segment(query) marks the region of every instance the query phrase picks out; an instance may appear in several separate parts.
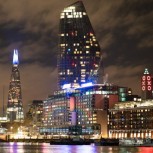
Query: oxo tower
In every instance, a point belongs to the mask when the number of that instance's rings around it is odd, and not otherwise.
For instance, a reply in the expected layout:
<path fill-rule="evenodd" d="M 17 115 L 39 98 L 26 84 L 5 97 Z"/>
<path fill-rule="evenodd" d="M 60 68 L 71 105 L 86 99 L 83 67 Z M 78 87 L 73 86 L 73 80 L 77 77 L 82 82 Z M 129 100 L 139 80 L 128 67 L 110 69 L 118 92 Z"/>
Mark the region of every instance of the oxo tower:
<path fill-rule="evenodd" d="M 8 97 L 7 110 L 7 118 L 9 122 L 23 122 L 24 120 L 23 106 L 22 101 L 21 87 L 20 78 L 19 68 L 18 51 L 16 50 L 14 50 L 13 59 L 12 71 L 9 87 Z"/>

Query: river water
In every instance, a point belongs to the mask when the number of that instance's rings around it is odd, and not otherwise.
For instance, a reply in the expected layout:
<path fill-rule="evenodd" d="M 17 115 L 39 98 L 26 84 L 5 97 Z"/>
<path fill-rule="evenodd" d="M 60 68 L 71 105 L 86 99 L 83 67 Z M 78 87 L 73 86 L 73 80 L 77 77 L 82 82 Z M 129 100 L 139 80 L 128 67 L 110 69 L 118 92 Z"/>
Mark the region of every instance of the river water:
<path fill-rule="evenodd" d="M 83 145 L 62 145 L 51 145 L 48 143 L 33 143 L 35 144 L 27 143 L 0 143 L 0 153 L 153 153 L 153 147 L 123 147 L 113 146 L 111 147 L 103 146 Z"/>

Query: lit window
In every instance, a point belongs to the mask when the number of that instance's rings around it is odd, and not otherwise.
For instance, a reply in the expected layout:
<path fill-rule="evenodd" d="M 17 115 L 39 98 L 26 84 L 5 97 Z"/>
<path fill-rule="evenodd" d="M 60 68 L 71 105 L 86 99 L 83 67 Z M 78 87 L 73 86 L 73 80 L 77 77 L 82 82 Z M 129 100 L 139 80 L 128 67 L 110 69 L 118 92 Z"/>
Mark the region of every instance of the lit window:
<path fill-rule="evenodd" d="M 96 54 L 100 54 L 100 52 L 96 52 Z"/>
<path fill-rule="evenodd" d="M 63 16 L 60 17 L 61 19 L 65 17 Z"/>

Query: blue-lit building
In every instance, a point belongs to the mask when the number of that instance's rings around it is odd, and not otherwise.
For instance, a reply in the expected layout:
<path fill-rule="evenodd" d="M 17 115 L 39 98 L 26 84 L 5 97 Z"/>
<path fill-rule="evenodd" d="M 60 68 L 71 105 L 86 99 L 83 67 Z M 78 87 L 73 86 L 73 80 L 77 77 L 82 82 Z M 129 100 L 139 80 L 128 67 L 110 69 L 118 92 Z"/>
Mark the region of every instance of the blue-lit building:
<path fill-rule="evenodd" d="M 44 108 L 43 117 L 43 126 L 40 131 L 41 134 L 47 133 L 47 135 L 99 135 L 105 137 L 107 137 L 107 111 L 108 109 L 113 107 L 115 103 L 119 101 L 118 91 L 119 87 L 109 84 L 106 85 L 102 84 L 96 84 L 88 83 L 76 88 L 64 88 L 66 89 L 56 91 L 53 95 L 49 96 L 44 102 L 43 110 Z"/>
<path fill-rule="evenodd" d="M 59 42 L 58 65 L 58 87 L 59 91 L 48 97 L 44 102 L 44 118 L 43 122 L 44 128 L 42 128 L 41 132 L 52 134 L 86 134 L 101 133 L 101 127 L 96 119 L 96 110 L 94 110 L 94 93 L 87 93 L 91 91 L 85 87 L 81 88 L 83 83 L 90 85 L 87 83 L 91 82 L 95 84 L 98 82 L 98 75 L 101 58 L 101 53 L 99 44 L 96 38 L 95 33 L 92 27 L 86 11 L 82 1 L 77 1 L 79 2 L 74 3 L 63 9 L 60 16 L 59 37 Z"/>
<path fill-rule="evenodd" d="M 83 83 L 86 83 L 91 81 L 95 83 L 97 83 L 98 78 L 98 74 L 101 58 L 101 53 L 99 44 L 96 38 L 95 33 L 92 27 L 86 11 L 82 1 L 78 1 L 78 2 L 72 4 L 65 8 L 64 9 L 61 13 L 60 17 L 59 36 L 60 37 L 58 59 L 58 89 L 62 89 L 63 85 L 66 84 L 70 84 L 74 87 L 79 86 Z"/>
<path fill-rule="evenodd" d="M 113 107 L 116 102 L 120 101 L 125 102 L 128 94 L 128 89 L 110 84 L 106 82 L 103 84 L 98 84 L 98 79 L 99 71 L 101 60 L 101 54 L 100 47 L 97 40 L 93 29 L 90 22 L 82 1 L 79 1 L 67 7 L 61 12 L 60 21 L 60 31 L 59 36 L 60 38 L 58 58 L 58 88 L 59 90 L 55 92 L 44 101 L 43 112 L 43 125 L 40 129 L 40 134 L 55 135 L 97 135 L 105 137 L 108 137 L 107 122 L 108 109 Z"/>

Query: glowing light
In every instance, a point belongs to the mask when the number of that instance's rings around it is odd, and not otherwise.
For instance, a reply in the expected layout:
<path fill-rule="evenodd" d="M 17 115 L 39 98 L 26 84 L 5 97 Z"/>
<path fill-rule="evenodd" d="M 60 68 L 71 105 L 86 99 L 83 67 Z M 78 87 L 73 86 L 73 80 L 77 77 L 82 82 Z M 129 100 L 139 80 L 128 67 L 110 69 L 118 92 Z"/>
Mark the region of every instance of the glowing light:
<path fill-rule="evenodd" d="M 18 55 L 18 51 L 14 49 L 13 59 L 13 63 L 14 65 L 18 65 L 19 64 Z"/>
<path fill-rule="evenodd" d="M 149 74 L 148 70 L 149 69 L 145 68 L 144 74 Z"/>
<path fill-rule="evenodd" d="M 71 87 L 71 84 L 64 84 L 62 88 L 62 89 L 66 89 Z"/>
<path fill-rule="evenodd" d="M 85 83 L 81 84 L 81 87 L 88 87 L 93 85 L 93 83 L 91 82 L 87 83 Z"/>
<path fill-rule="evenodd" d="M 149 75 L 146 75 L 142 76 L 142 82 L 141 83 L 143 92 L 144 91 L 146 90 L 151 91 L 152 89 L 152 85 L 151 87 L 152 83 L 151 76 Z"/>
<path fill-rule="evenodd" d="M 145 86 L 142 86 L 142 90 L 145 91 Z"/>

